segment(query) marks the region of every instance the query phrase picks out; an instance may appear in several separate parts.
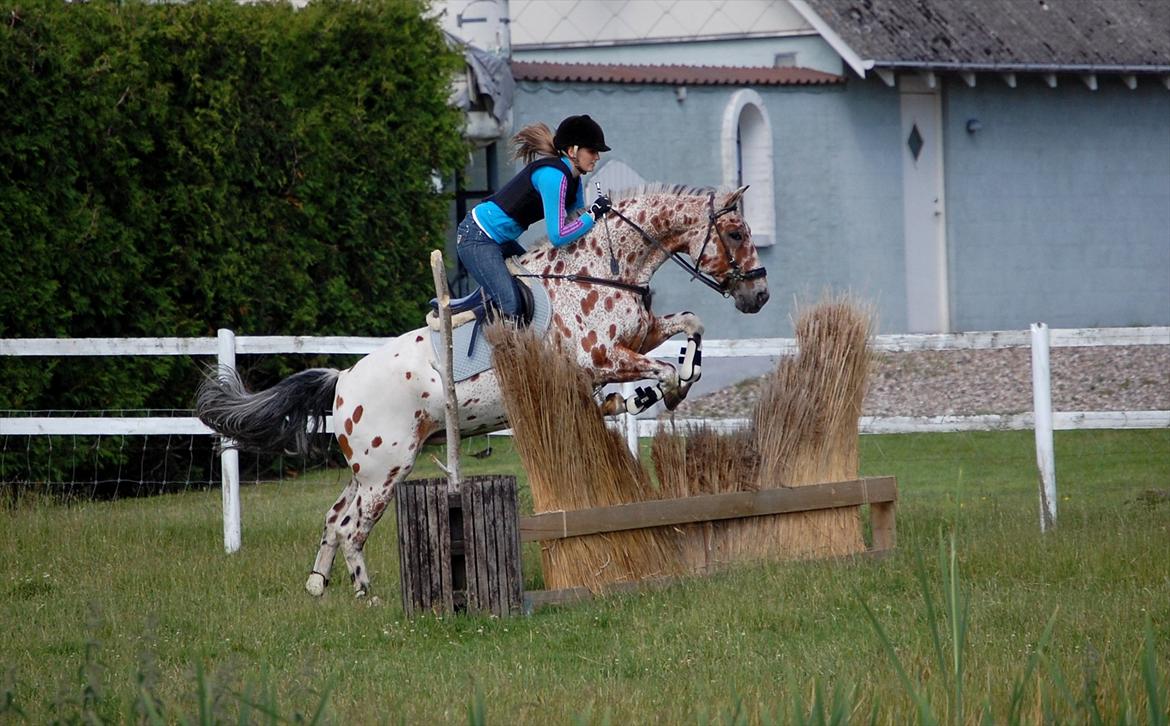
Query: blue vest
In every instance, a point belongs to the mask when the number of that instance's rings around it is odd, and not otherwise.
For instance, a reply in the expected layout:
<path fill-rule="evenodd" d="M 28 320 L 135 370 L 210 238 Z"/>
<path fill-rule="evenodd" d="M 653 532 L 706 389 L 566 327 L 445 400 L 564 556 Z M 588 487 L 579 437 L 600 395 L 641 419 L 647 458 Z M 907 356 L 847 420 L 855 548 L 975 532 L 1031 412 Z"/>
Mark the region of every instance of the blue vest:
<path fill-rule="evenodd" d="M 559 157 L 549 157 L 536 160 L 526 166 L 494 194 L 484 201 L 492 201 L 523 228 L 527 228 L 544 217 L 542 200 L 532 181 L 532 172 L 543 167 L 552 167 L 562 172 L 568 180 L 564 201 L 566 213 L 572 211 L 571 206 L 577 197 L 580 180 L 572 175 Z"/>

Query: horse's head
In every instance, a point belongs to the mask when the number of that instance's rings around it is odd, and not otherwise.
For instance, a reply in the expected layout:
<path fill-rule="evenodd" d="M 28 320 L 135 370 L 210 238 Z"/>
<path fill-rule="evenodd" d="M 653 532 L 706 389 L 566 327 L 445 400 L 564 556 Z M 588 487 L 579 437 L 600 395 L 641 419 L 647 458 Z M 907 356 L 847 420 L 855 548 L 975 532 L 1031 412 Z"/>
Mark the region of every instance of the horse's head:
<path fill-rule="evenodd" d="M 704 233 L 687 235 L 687 252 L 699 270 L 707 274 L 723 294 L 733 298 L 737 309 L 746 313 L 757 313 L 769 299 L 765 269 L 760 263 L 757 249 L 752 240 L 750 229 L 740 213 L 738 205 L 747 185 L 727 194 L 709 193 Z"/>

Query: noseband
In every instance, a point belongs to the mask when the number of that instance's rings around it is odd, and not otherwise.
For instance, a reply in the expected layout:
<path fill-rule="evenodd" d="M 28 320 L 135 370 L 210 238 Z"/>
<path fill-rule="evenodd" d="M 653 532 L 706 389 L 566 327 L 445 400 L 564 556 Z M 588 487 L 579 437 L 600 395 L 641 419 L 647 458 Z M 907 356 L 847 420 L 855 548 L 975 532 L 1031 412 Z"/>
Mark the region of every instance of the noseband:
<path fill-rule="evenodd" d="M 708 197 L 708 224 L 703 244 L 698 255 L 693 263 L 685 259 L 679 251 L 672 252 L 632 220 L 615 208 L 609 210 L 620 219 L 634 228 L 646 241 L 667 253 L 670 258 L 691 274 L 691 280 L 697 280 L 725 297 L 730 297 L 730 287 L 741 282 L 760 278 L 766 276 L 766 268 L 762 266 L 744 271 L 732 255 L 729 244 L 724 240 L 723 249 L 730 271 L 721 282 L 699 268 L 702 259 L 714 231 L 722 238 L 716 227 L 717 218 L 736 210 L 736 205 L 730 204 L 718 210 L 714 206 L 714 191 Z"/>

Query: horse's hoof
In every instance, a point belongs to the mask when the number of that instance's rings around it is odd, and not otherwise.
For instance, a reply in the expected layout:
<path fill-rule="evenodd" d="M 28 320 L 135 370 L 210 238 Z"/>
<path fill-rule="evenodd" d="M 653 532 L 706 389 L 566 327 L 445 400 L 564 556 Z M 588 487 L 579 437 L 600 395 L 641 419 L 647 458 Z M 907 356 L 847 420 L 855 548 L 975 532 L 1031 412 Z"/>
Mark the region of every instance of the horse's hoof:
<path fill-rule="evenodd" d="M 318 573 L 311 573 L 305 584 L 306 589 L 313 597 L 319 597 L 323 595 L 325 590 L 326 585 L 325 578 Z"/>
<path fill-rule="evenodd" d="M 363 587 L 355 590 L 355 598 L 360 599 L 365 599 L 369 594 L 368 588 Z"/>

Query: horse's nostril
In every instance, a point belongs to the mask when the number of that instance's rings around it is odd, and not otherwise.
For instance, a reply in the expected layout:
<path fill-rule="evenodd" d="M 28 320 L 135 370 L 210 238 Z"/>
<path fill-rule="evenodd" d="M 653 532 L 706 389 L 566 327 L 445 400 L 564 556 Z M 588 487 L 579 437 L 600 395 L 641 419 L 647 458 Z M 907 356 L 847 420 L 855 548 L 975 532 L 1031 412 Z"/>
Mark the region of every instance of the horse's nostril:
<path fill-rule="evenodd" d="M 770 296 L 768 291 L 764 290 L 764 291 L 757 292 L 756 301 L 759 306 L 763 306 L 769 299 Z"/>

